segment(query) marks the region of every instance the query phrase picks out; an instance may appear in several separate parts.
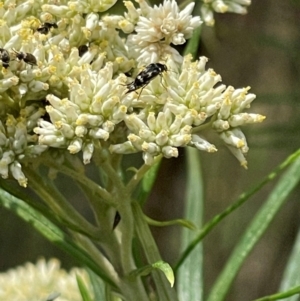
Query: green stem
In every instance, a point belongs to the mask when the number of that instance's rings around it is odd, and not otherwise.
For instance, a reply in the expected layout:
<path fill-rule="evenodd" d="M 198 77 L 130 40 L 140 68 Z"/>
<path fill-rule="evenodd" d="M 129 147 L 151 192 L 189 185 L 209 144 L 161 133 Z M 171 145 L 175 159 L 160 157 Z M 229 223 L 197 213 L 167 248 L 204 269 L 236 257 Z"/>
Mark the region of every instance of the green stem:
<path fill-rule="evenodd" d="M 62 173 L 68 176 L 77 182 L 79 182 L 85 186 L 92 191 L 92 192 L 100 197 L 101 201 L 102 201 L 115 208 L 116 204 L 116 203 L 112 195 L 106 190 L 98 185 L 87 177 L 85 175 L 84 177 L 82 173 L 79 173 L 64 165 L 60 165 L 53 160 L 47 159 L 46 159 L 42 162 L 47 166 L 56 169 L 57 171 Z M 99 200 L 97 199 L 91 199 L 92 204 L 95 202 L 99 202 Z"/>
<path fill-rule="evenodd" d="M 121 285 L 121 281 L 117 272 L 115 268 L 111 263 L 99 250 L 89 239 L 77 233 L 73 233 L 74 238 L 76 239 L 78 243 L 89 255 L 107 275 L 109 275 L 112 280 L 119 286 Z"/>
<path fill-rule="evenodd" d="M 127 189 L 128 193 L 132 193 L 145 174 L 149 171 L 152 166 L 156 164 L 162 159 L 162 155 L 158 155 L 154 160 L 154 162 L 151 166 L 144 164 L 135 174 L 131 179 L 127 185 Z"/>
<path fill-rule="evenodd" d="M 75 231 L 79 232 L 94 239 L 100 241 L 101 237 L 98 229 L 88 222 L 68 203 L 62 194 L 51 184 L 50 180 L 46 183 L 37 171 L 29 168 L 24 167 L 23 169 L 30 181 L 30 186 L 34 188 L 35 193 L 37 193 L 44 202 L 59 218 L 65 225 L 71 228 Z"/>
<path fill-rule="evenodd" d="M 122 246 L 121 251 L 123 271 L 124 271 L 125 275 L 135 269 L 135 266 L 133 262 L 132 250 L 133 228 L 133 219 L 130 204 L 131 201 L 130 196 L 125 187 L 119 176 L 118 172 L 112 167 L 105 150 L 100 151 L 95 153 L 94 160 L 97 166 L 99 166 L 106 174 L 110 182 L 113 183 L 113 190 L 111 193 L 113 194 L 116 204 L 116 208 L 119 213 L 121 217 L 121 222 L 118 229 L 122 232 Z"/>

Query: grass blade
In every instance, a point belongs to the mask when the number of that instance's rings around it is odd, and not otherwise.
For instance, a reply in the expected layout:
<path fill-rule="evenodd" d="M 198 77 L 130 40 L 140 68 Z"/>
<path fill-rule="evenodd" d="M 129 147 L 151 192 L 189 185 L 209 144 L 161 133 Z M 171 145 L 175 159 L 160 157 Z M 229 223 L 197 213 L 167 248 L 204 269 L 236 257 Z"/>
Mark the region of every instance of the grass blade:
<path fill-rule="evenodd" d="M 187 153 L 187 170 L 188 174 L 187 179 L 185 211 L 185 218 L 193 223 L 200 228 L 202 224 L 203 208 L 203 186 L 199 153 L 196 149 L 188 148 Z M 180 300 L 199 301 L 203 299 L 203 279 L 202 274 L 203 256 L 202 243 L 199 243 L 193 250 L 180 268 L 177 275 L 178 280 L 177 283 L 177 288 Z M 182 229 L 181 249 L 184 250 L 196 236 L 196 232 L 186 229 Z"/>
<path fill-rule="evenodd" d="M 280 287 L 280 291 L 283 292 L 289 290 L 290 288 L 300 284 L 300 268 L 299 264 L 300 260 L 300 231 L 299 229 L 295 243 L 284 272 Z M 299 295 L 295 295 L 285 300 L 288 301 L 299 301 Z"/>

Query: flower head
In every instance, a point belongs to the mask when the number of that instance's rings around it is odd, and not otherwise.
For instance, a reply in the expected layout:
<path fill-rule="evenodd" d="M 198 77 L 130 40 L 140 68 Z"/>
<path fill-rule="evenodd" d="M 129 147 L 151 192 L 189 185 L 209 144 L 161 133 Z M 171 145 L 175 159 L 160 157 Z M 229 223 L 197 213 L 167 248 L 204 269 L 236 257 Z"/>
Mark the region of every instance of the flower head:
<path fill-rule="evenodd" d="M 40 119 L 38 128 L 37 126 L 34 131 L 39 135 L 39 144 L 57 148 L 67 148 L 73 154 L 83 151 L 84 162 L 89 163 L 95 146 L 100 147 L 102 141 L 108 140 L 111 132 L 113 132 L 115 125 L 123 121 L 126 115 L 127 109 L 130 104 L 128 97 L 124 97 L 124 77 L 120 75 L 117 79 L 112 79 L 113 71 L 113 63 L 107 63 L 105 67 L 98 73 L 94 72 L 89 69 L 81 68 L 79 80 L 74 80 L 69 83 L 70 91 L 70 99 L 61 99 L 51 94 L 47 95 L 47 99 L 52 106 L 45 107 L 50 117 L 51 122 Z"/>
<path fill-rule="evenodd" d="M 36 264 L 28 263 L 24 265 L 0 274 L 0 296 L 1 300 L 36 301 L 53 299 L 59 296 L 58 300 L 65 301 L 77 301 L 82 300 L 78 287 L 76 279 L 76 275 L 79 275 L 88 286 L 89 282 L 88 276 L 85 271 L 77 268 L 72 269 L 69 273 L 61 269 L 59 261 L 55 259 L 51 259 L 47 263 L 44 259 L 40 259 Z"/>
<path fill-rule="evenodd" d="M 135 8 L 132 2 L 124 1 L 127 11 L 124 15 L 99 14 L 112 6 L 117 1 L 55 1 L 44 4 L 30 0 L 14 4 L 4 2 L 0 11 L 0 32 L 2 38 L 0 42 L 0 61 L 2 65 L 0 72 L 0 174 L 4 179 L 11 175 L 24 187 L 28 183 L 22 166 L 51 148 L 63 150 L 72 154 L 82 152 L 84 163 L 89 163 L 96 151 L 107 147 L 112 153 L 124 154 L 141 151 L 146 164 L 152 164 L 155 158 L 161 155 L 167 158 L 178 156 L 178 147 L 190 146 L 209 152 L 216 152 L 216 147 L 205 139 L 201 132 L 202 127 L 214 129 L 245 167 L 244 156 L 248 150 L 246 139 L 241 130 L 242 125 L 262 121 L 264 116 L 244 112 L 256 96 L 247 93 L 249 88 L 235 89 L 221 84 L 221 76 L 212 69 L 205 69 L 207 60 L 204 56 L 194 63 L 190 56 L 183 57 L 173 46 L 183 44 L 201 24 L 200 16 L 191 16 L 194 6 L 194 2 L 180 10 L 175 0 L 165 0 L 162 4 L 152 7 L 143 0 L 137 0 L 139 7 Z M 242 8 L 250 4 L 248 0 L 206 0 L 201 9 L 242 12 Z M 135 81 L 137 74 L 150 63 L 167 65 L 166 72 L 155 77 L 147 73 L 147 80 L 128 90 L 129 76 Z"/>
<path fill-rule="evenodd" d="M 189 145 L 204 151 L 211 152 L 217 151 L 216 147 L 199 134 L 203 126 L 210 127 L 219 133 L 221 138 L 229 147 L 238 150 L 233 152 L 242 165 L 246 167 L 246 161 L 244 155 L 248 150 L 246 139 L 239 127 L 244 124 L 261 122 L 265 117 L 258 114 L 241 113 L 246 109 L 250 107 L 250 103 L 254 100 L 255 95 L 247 93 L 249 89 L 236 89 L 220 84 L 222 77 L 212 69 L 205 69 L 207 58 L 202 56 L 198 61 L 192 62 L 191 56 L 186 56 L 180 68 L 170 59 L 167 63 L 169 71 L 162 75 L 163 80 L 159 78 L 152 80 L 142 91 L 136 100 L 133 100 L 131 105 L 135 108 L 135 113 L 127 114 L 125 120 L 128 130 L 127 141 L 110 146 L 111 152 L 122 153 L 142 152 L 146 164 L 152 164 L 154 158 L 160 154 L 167 158 L 178 156 L 178 147 L 183 147 Z"/>
<path fill-rule="evenodd" d="M 191 38 L 193 30 L 201 25 L 200 16 L 192 17 L 191 14 L 195 3 L 190 3 L 184 10 L 180 11 L 175 0 L 164 0 L 163 4 L 152 7 L 147 4 L 145 0 L 137 0 L 141 8 L 136 10 L 136 14 L 139 15 L 138 20 L 135 16 L 136 23 L 135 30 L 136 34 L 129 35 L 128 41 L 128 45 L 134 49 L 135 56 L 140 65 L 154 63 L 162 59 L 163 55 L 170 54 L 178 59 L 179 53 L 174 50 L 176 49 L 171 50 L 170 44 L 177 45 L 185 44 L 187 38 Z M 129 6 L 131 10 L 129 12 L 133 11 L 132 6 Z"/>

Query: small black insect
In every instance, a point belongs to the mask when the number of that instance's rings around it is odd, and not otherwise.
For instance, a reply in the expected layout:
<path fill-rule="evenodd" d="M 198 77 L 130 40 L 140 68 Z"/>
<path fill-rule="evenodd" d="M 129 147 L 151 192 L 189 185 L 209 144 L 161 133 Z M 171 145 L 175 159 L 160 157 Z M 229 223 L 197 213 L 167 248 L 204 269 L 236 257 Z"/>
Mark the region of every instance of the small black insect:
<path fill-rule="evenodd" d="M 137 90 L 141 88 L 143 89 L 149 82 L 157 76 L 162 74 L 163 72 L 168 70 L 166 65 L 159 63 L 151 63 L 142 71 L 137 75 L 134 81 L 126 85 L 128 89 L 127 93 L 126 94 Z"/>
<path fill-rule="evenodd" d="M 2 65 L 4 68 L 8 68 L 9 67 L 10 57 L 10 56 L 7 50 L 2 48 L 0 48 L 0 58 L 2 62 Z"/>
<path fill-rule="evenodd" d="M 88 46 L 83 44 L 84 45 L 80 45 L 78 48 L 79 56 L 82 57 L 88 50 L 89 49 Z"/>
<path fill-rule="evenodd" d="M 26 63 L 33 66 L 33 65 L 37 65 L 37 60 L 35 56 L 33 54 L 29 53 L 19 52 L 15 51 L 16 55 L 16 57 L 20 60 L 22 60 Z"/>
<path fill-rule="evenodd" d="M 55 23 L 51 23 L 45 22 L 41 27 L 37 28 L 37 31 L 42 34 L 46 34 L 45 35 L 49 33 L 49 32 L 52 27 L 54 28 L 58 28 L 57 24 Z"/>

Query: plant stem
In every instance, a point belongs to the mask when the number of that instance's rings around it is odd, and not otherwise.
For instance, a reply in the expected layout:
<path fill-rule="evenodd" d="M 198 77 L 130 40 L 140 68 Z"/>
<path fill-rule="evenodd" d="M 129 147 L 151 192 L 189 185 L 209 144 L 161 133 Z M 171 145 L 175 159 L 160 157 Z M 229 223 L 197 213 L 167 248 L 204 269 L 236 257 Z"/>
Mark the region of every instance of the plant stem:
<path fill-rule="evenodd" d="M 134 189 L 135 189 L 137 185 L 146 173 L 150 168 L 161 160 L 162 156 L 163 155 L 158 155 L 154 160 L 154 161 L 153 165 L 150 166 L 145 164 L 143 165 L 142 166 L 131 179 L 127 185 L 127 189 L 128 193 L 132 193 Z"/>
<path fill-rule="evenodd" d="M 39 173 L 29 168 L 23 168 L 27 176 L 30 180 L 30 184 L 34 189 L 35 193 L 37 193 L 43 201 L 57 216 L 65 225 L 80 233 L 84 233 L 88 236 L 94 238 L 92 239 L 98 240 L 102 237 L 99 236 L 99 230 L 83 218 L 69 203 L 50 181 L 50 179 L 46 184 L 43 180 Z"/>

